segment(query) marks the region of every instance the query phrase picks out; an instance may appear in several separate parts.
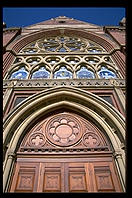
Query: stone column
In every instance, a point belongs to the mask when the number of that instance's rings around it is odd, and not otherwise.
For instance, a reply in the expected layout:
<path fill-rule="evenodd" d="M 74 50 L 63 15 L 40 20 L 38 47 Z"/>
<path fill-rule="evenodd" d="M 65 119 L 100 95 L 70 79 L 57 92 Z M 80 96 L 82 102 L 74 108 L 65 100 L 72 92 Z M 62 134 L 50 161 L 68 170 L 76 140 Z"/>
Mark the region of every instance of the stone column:
<path fill-rule="evenodd" d="M 125 168 L 122 157 L 122 153 L 120 149 L 118 150 L 116 150 L 114 154 L 115 160 L 117 167 L 119 175 L 121 182 L 124 192 L 125 192 L 126 188 L 125 190 L 126 182 L 125 174 L 126 176 L 125 172 Z"/>
<path fill-rule="evenodd" d="M 6 107 L 10 98 L 13 91 L 14 85 L 16 85 L 17 81 L 11 81 L 8 86 L 6 91 L 4 95 L 3 104 L 3 111 L 7 110 L 6 109 Z"/>
<path fill-rule="evenodd" d="M 8 154 L 8 156 L 5 169 L 3 176 L 3 192 L 7 192 L 7 190 L 9 182 L 12 172 L 13 167 L 15 160 L 15 153 L 11 151 L 9 151 Z"/>

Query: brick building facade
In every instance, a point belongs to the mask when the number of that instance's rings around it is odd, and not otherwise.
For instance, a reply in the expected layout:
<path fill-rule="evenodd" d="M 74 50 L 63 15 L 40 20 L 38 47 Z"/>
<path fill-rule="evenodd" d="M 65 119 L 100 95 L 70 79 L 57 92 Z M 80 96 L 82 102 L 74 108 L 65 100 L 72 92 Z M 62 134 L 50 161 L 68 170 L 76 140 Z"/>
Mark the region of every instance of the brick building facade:
<path fill-rule="evenodd" d="M 126 67 L 125 54 L 125 18 L 122 19 L 118 26 L 100 26 L 88 23 L 64 16 L 61 16 L 23 28 L 6 28 L 5 23 L 3 27 L 3 107 L 4 131 L 3 142 L 4 156 L 3 192 L 125 192 L 126 185 L 125 176 L 125 71 Z"/>

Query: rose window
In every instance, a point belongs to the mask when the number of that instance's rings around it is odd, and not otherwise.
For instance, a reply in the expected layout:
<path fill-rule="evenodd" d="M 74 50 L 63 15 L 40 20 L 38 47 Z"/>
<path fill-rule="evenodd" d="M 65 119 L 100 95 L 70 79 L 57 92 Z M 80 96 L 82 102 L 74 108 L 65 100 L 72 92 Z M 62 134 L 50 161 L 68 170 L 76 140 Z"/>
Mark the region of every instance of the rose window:
<path fill-rule="evenodd" d="M 89 41 L 86 39 L 75 37 L 62 36 L 58 36 L 56 37 L 51 37 L 45 38 L 38 40 L 35 42 L 30 44 L 20 51 L 20 53 L 30 53 L 28 54 L 43 52 L 47 51 L 48 52 L 72 52 L 76 51 L 87 52 L 97 53 L 104 52 L 105 50 L 97 44 L 91 41 Z"/>
<path fill-rule="evenodd" d="M 85 79 L 94 79 L 98 78 L 103 79 L 118 78 L 122 78 L 116 65 L 110 56 L 105 54 L 108 54 L 104 48 L 93 41 L 87 39 L 82 37 L 60 35 L 58 36 L 44 37 L 33 42 L 22 48 L 16 57 L 13 63 L 11 70 L 6 74 L 5 79 L 17 79 L 21 80 L 30 79 Z"/>

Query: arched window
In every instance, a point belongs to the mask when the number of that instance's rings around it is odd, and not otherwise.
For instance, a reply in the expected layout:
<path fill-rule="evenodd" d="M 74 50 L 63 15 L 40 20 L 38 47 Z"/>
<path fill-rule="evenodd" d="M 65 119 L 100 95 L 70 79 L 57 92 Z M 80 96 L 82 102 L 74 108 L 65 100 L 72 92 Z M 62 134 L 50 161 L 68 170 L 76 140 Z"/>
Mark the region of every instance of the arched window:
<path fill-rule="evenodd" d="M 54 73 L 54 78 L 57 79 L 63 79 L 72 78 L 72 73 L 68 70 L 67 70 L 65 66 L 62 66 L 59 70 Z"/>
<path fill-rule="evenodd" d="M 28 72 L 24 69 L 26 68 L 22 67 L 16 71 L 12 73 L 9 79 L 26 79 L 28 74 Z"/>
<path fill-rule="evenodd" d="M 39 39 L 29 44 L 22 49 L 18 54 L 15 59 L 12 67 L 12 71 L 16 71 L 10 76 L 10 79 L 35 79 L 40 78 L 45 79 L 49 78 L 58 79 L 70 79 L 74 78 L 81 79 L 88 78 L 86 79 L 103 78 L 107 79 L 112 78 L 118 78 L 120 74 L 116 72 L 117 68 L 114 62 L 108 52 L 98 44 L 90 40 L 81 37 L 71 36 L 73 37 L 67 36 L 55 36 Z M 16 66 L 21 65 L 26 64 L 29 69 L 29 75 L 23 68 L 16 70 Z M 44 67 L 38 69 L 38 64 L 44 65 Z M 68 70 L 67 64 L 72 69 Z M 59 65 L 63 66 L 58 68 L 58 64 Z M 78 69 L 79 65 L 83 66 Z M 101 70 L 99 65 L 102 65 Z M 84 66 L 87 64 L 88 68 Z M 6 75 L 9 76 L 10 72 Z M 45 69 L 45 64 L 47 66 Z M 46 68 L 48 68 L 48 72 L 47 70 Z"/>
<path fill-rule="evenodd" d="M 102 78 L 108 79 L 111 78 L 117 78 L 116 74 L 110 70 L 105 67 L 102 67 L 100 71 L 98 73 L 99 77 Z"/>
<path fill-rule="evenodd" d="M 86 68 L 87 67 L 82 66 L 84 67 L 80 67 L 82 68 L 77 72 L 77 78 L 95 78 L 94 73 Z"/>
<path fill-rule="evenodd" d="M 44 68 L 46 67 L 42 67 L 37 71 L 36 71 L 33 73 L 31 78 L 34 79 L 43 78 L 41 79 L 45 78 L 49 78 L 50 74 L 50 72 L 49 72 Z"/>

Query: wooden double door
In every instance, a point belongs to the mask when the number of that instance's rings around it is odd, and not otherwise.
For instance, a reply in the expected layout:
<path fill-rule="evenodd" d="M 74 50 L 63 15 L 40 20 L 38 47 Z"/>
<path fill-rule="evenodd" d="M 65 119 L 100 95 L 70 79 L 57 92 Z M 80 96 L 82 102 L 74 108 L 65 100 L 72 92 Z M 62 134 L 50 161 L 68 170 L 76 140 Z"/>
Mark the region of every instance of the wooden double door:
<path fill-rule="evenodd" d="M 120 192 L 122 191 L 118 176 L 113 162 L 112 157 L 98 158 L 90 158 L 88 159 L 80 157 L 76 158 L 73 157 L 67 158 L 60 157 L 62 158 L 41 158 L 37 159 L 29 158 L 18 158 L 17 161 L 11 185 L 10 192 L 48 192 L 52 193 L 57 192 L 85 192 L 83 193 L 92 192 Z"/>

